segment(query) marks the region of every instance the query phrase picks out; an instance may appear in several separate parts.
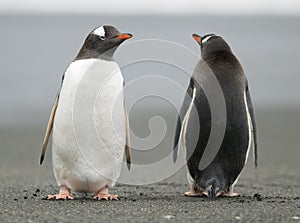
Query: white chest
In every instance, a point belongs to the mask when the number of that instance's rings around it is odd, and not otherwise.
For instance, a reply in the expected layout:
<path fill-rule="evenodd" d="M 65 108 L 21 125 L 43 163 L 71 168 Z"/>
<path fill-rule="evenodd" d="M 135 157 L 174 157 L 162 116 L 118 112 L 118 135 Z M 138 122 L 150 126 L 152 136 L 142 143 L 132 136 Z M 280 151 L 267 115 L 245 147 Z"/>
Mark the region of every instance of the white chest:
<path fill-rule="evenodd" d="M 123 86 L 123 78 L 117 63 L 110 61 L 105 61 L 98 59 L 87 59 L 73 62 L 66 71 L 61 91 L 53 129 L 53 166 L 56 177 L 59 182 L 66 181 L 66 179 L 81 188 L 87 182 L 100 182 L 99 175 L 114 180 L 119 176 L 125 145 L 125 122 Z"/>

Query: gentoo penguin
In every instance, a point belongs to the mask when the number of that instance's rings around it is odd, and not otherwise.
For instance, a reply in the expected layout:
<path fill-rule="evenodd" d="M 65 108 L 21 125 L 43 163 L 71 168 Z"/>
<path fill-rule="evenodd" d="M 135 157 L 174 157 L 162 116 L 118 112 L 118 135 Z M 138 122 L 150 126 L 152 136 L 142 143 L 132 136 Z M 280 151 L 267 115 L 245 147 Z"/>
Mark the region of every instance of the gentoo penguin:
<path fill-rule="evenodd" d="M 257 167 L 257 150 L 256 127 L 251 99 L 247 80 L 241 65 L 229 46 L 221 36 L 212 34 L 201 36 L 193 33 L 193 38 L 197 41 L 201 49 L 202 58 L 198 63 L 195 68 L 189 84 L 185 98 L 178 117 L 174 143 L 173 158 L 175 163 L 179 146 L 186 150 L 186 158 L 188 170 L 188 180 L 190 184 L 190 191 L 185 193 L 186 196 L 206 196 L 213 199 L 219 196 L 237 196 L 233 189 L 246 162 L 251 144 L 252 139 L 254 142 L 254 153 L 255 167 Z M 224 108 L 223 120 L 221 116 L 213 117 L 216 113 L 219 106 Z M 211 141 L 215 141 L 221 135 L 220 143 L 218 147 L 209 142 L 210 137 L 215 139 Z M 221 94 L 216 94 L 218 86 Z M 216 80 L 217 85 L 212 81 Z M 209 158 L 209 154 L 214 154 Z M 201 165 L 206 162 L 206 165 Z M 209 162 L 206 161 L 210 158 Z"/>
<path fill-rule="evenodd" d="M 122 74 L 118 65 L 114 60 L 113 55 L 118 46 L 124 41 L 132 37 L 132 35 L 127 33 L 120 33 L 114 26 L 104 25 L 93 30 L 87 37 L 82 47 L 74 60 L 69 66 L 63 75 L 61 88 L 55 100 L 50 116 L 42 148 L 42 152 L 40 160 L 40 164 L 42 164 L 51 132 L 52 132 L 52 157 L 54 174 L 58 185 L 60 188 L 59 193 L 55 195 L 48 195 L 47 199 L 73 199 L 71 190 L 78 192 L 90 193 L 94 193 L 94 199 L 101 200 L 118 200 L 118 195 L 113 195 L 109 194 L 108 189 L 114 185 L 121 171 L 122 160 L 125 151 L 128 169 L 130 169 L 130 153 L 129 126 L 123 91 L 124 81 Z M 93 105 L 91 110 L 88 105 Z M 114 119 L 112 123 L 112 116 Z"/>

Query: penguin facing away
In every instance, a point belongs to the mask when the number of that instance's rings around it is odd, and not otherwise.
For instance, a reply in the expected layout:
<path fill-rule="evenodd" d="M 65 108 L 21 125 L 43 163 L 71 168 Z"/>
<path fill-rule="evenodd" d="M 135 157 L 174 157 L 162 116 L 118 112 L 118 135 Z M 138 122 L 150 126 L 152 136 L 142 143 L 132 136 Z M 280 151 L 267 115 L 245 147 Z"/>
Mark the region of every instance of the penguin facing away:
<path fill-rule="evenodd" d="M 101 200 L 118 200 L 118 195 L 113 195 L 109 194 L 108 189 L 114 185 L 121 171 L 122 160 L 125 152 L 128 170 L 130 167 L 130 149 L 129 126 L 123 90 L 124 80 L 118 64 L 114 60 L 113 55 L 118 46 L 124 41 L 132 37 L 132 35 L 127 33 L 120 33 L 114 26 L 104 25 L 93 30 L 87 37 L 82 47 L 74 60 L 64 73 L 61 88 L 56 98 L 50 116 L 41 152 L 40 165 L 43 162 L 48 142 L 52 132 L 52 157 L 54 174 L 58 185 L 60 189 L 59 193 L 55 195 L 48 195 L 47 199 L 74 199 L 71 190 L 78 192 L 94 193 L 94 199 Z M 91 132 L 85 128 L 87 125 L 95 126 L 100 136 L 102 143 L 98 143 L 97 137 L 93 137 Z M 80 123 L 81 125 L 77 130 L 74 121 L 74 117 L 75 112 L 88 118 Z M 94 103 L 94 114 L 88 113 L 86 107 L 88 105 L 85 101 L 90 101 Z M 98 90 L 102 86 L 100 94 L 96 94 L 92 90 Z M 116 118 L 112 124 L 111 118 L 114 114 Z M 83 139 L 83 144 L 78 142 L 79 139 Z"/>
<path fill-rule="evenodd" d="M 222 37 L 212 34 L 206 35 L 202 37 L 193 33 L 193 38 L 199 43 L 201 50 L 202 58 L 195 67 L 194 72 L 192 76 L 178 117 L 173 150 L 173 160 L 176 161 L 178 149 L 182 147 L 186 152 L 186 156 L 188 171 L 188 180 L 190 184 L 190 191 L 185 193 L 185 196 L 206 196 L 213 199 L 219 196 L 237 196 L 233 189 L 245 165 L 251 145 L 252 140 L 254 143 L 254 159 L 256 169 L 257 167 L 257 148 L 256 127 L 251 99 L 247 80 L 241 65 L 232 52 L 229 46 Z M 226 121 L 224 131 L 224 136 L 221 140 L 221 144 L 211 161 L 203 168 L 199 168 L 205 159 L 204 154 L 216 148 L 209 147 L 208 143 L 212 127 L 212 113 L 207 96 L 203 90 L 203 86 L 210 86 L 208 75 L 214 75 L 220 87 L 225 100 L 225 112 L 224 116 Z M 200 123 L 200 130 L 196 132 L 195 116 L 191 115 L 192 106 L 196 110 L 198 123 Z M 221 123 L 218 124 L 216 129 L 220 129 Z M 217 130 L 217 134 L 220 134 L 221 130 Z M 211 92 L 216 89 L 210 89 Z M 207 67 L 209 67 L 209 73 Z"/>

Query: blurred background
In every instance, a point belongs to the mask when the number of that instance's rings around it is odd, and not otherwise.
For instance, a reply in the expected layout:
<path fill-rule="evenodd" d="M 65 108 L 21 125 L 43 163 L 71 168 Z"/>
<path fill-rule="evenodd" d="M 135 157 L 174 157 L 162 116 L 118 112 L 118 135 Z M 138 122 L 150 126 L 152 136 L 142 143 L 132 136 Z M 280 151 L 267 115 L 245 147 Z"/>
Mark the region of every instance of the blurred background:
<path fill-rule="evenodd" d="M 22 2 L 15 0 L 5 0 L 0 2 L 0 105 L 0 182 L 11 183 L 55 184 L 51 166 L 51 151 L 47 151 L 46 161 L 42 167 L 38 164 L 43 138 L 53 101 L 60 85 L 62 75 L 79 50 L 89 32 L 96 27 L 105 24 L 113 25 L 123 32 L 131 32 L 135 37 L 121 45 L 114 56 L 121 65 L 126 65 L 128 57 L 145 59 L 156 58 L 175 58 L 177 66 L 184 67 L 186 72 L 158 64 L 140 63 L 122 67 L 123 74 L 127 83 L 132 83 L 126 90 L 126 98 L 130 108 L 130 122 L 133 133 L 144 139 L 160 128 L 149 129 L 149 122 L 152 117 L 159 116 L 165 121 L 167 128 L 165 137 L 159 145 L 148 151 L 133 150 L 133 163 L 142 164 L 155 162 L 171 152 L 177 113 L 176 108 L 172 103 L 181 104 L 184 92 L 171 87 L 166 88 L 157 78 L 134 81 L 141 77 L 151 75 L 165 77 L 176 82 L 185 90 L 194 65 L 200 57 L 200 49 L 191 36 L 194 33 L 202 34 L 215 33 L 223 36 L 239 59 L 244 68 L 249 82 L 255 109 L 258 132 L 259 156 L 259 170 L 254 170 L 251 157 L 241 179 L 249 179 L 255 182 L 263 181 L 295 184 L 300 181 L 299 167 L 300 149 L 299 131 L 300 119 L 300 75 L 299 71 L 300 53 L 299 37 L 300 33 L 300 2 L 296 0 L 284 0 L 272 1 L 248 0 L 242 1 L 234 0 L 224 1 L 220 0 L 200 1 L 187 0 L 159 1 L 120 1 L 116 0 L 104 1 L 89 0 L 85 1 L 57 0 L 36 1 L 32 0 Z M 158 97 L 138 98 L 147 89 L 155 89 L 158 95 L 168 92 L 175 100 L 171 103 Z M 186 182 L 184 170 L 167 180 L 179 182 Z M 149 43 L 140 46 L 134 42 L 146 39 L 156 40 L 154 47 Z"/>

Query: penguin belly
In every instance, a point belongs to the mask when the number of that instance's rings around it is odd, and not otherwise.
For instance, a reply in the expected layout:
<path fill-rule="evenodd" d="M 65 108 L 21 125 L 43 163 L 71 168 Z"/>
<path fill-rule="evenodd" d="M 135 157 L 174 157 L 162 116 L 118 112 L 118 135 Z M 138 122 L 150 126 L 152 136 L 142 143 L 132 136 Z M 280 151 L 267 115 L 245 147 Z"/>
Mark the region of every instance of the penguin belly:
<path fill-rule="evenodd" d="M 115 62 L 96 59 L 86 59 L 75 61 L 70 65 L 65 74 L 61 92 L 59 98 L 59 103 L 54 122 L 52 139 L 53 167 L 56 180 L 59 186 L 65 185 L 72 190 L 79 192 L 96 192 L 105 186 L 113 186 L 120 174 L 125 145 L 125 134 L 126 136 L 123 85 L 123 78 L 119 68 Z"/>

